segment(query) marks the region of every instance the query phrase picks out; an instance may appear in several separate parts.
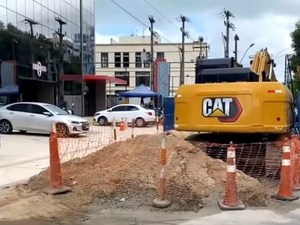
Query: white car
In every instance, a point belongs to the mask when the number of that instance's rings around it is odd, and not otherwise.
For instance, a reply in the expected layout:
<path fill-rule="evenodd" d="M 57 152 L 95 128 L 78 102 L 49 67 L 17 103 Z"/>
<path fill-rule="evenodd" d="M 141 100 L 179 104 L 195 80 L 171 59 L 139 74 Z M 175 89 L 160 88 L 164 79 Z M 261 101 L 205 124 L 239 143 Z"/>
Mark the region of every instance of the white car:
<path fill-rule="evenodd" d="M 75 116 L 70 114 L 64 110 L 56 106 L 47 103 L 29 102 L 19 102 L 7 105 L 0 108 L 0 133 L 5 134 L 10 134 L 13 130 L 17 130 L 23 133 L 29 131 L 33 132 L 50 133 L 51 131 L 53 122 L 57 123 L 56 124 L 56 128 L 60 131 L 60 135 L 67 136 L 71 134 L 75 135 L 84 133 L 89 130 L 89 124 L 87 120 L 81 117 Z"/>
<path fill-rule="evenodd" d="M 104 126 L 108 124 L 110 124 L 114 122 L 119 124 L 122 120 L 122 118 L 124 122 L 125 120 L 129 123 L 131 123 L 134 118 L 135 126 L 139 127 L 143 127 L 149 125 L 147 124 L 155 122 L 155 111 L 150 109 L 147 109 L 139 105 L 131 104 L 121 104 L 116 106 L 115 106 L 106 110 L 96 112 L 94 116 L 94 122 L 98 122 L 100 126 Z"/>

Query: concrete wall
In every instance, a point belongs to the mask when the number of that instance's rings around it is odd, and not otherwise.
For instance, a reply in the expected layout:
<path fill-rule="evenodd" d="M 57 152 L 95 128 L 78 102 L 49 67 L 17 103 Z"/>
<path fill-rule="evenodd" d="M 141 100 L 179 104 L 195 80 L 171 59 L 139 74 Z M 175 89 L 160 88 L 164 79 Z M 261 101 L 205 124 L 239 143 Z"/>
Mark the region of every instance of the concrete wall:
<path fill-rule="evenodd" d="M 101 82 L 99 80 L 96 84 L 96 111 L 98 111 L 106 109 L 106 83 L 105 81 Z"/>
<path fill-rule="evenodd" d="M 81 95 L 64 95 L 64 99 L 67 103 L 68 108 L 70 108 L 73 102 L 75 104 L 73 110 L 75 115 L 81 116 Z"/>
<path fill-rule="evenodd" d="M 98 81 L 94 84 L 96 85 L 95 102 L 91 102 L 90 104 L 95 104 L 95 108 L 96 108 L 95 112 L 91 112 L 94 114 L 97 110 L 98 111 L 106 109 L 106 82 L 104 81 Z M 79 95 L 66 95 L 65 94 L 64 99 L 67 103 L 68 107 L 70 107 L 73 102 L 75 105 L 73 109 L 75 114 L 81 116 L 81 96 Z"/>

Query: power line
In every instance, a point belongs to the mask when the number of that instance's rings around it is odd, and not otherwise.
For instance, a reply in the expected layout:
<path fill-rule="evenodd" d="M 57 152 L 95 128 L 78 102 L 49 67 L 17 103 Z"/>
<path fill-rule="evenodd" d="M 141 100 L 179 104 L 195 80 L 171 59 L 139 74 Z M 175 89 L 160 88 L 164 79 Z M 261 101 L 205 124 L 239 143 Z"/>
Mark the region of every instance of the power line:
<path fill-rule="evenodd" d="M 229 38 L 230 30 L 235 30 L 235 26 L 230 20 L 230 18 L 234 18 L 234 15 L 228 10 L 224 9 L 219 15 L 220 15 L 222 19 L 226 19 L 224 20 L 224 24 L 226 28 L 226 36 L 224 36 L 225 42 L 226 43 L 225 48 L 224 56 L 225 58 L 229 58 L 229 42 L 230 44 Z"/>
<path fill-rule="evenodd" d="M 180 26 L 179 28 L 172 20 L 167 17 L 159 10 L 154 6 L 146 0 L 143 0 L 145 3 L 153 9 L 160 15 L 164 18 L 170 23 L 177 29 L 180 30 Z M 194 42 L 196 41 L 194 40 L 193 40 L 190 36 L 189 39 L 190 39 Z"/>
<path fill-rule="evenodd" d="M 292 48 L 290 47 L 283 49 L 274 53 L 273 55 L 272 53 L 273 57 L 278 57 L 275 55 L 280 55 L 285 54 L 283 55 L 288 54 L 290 53 L 284 53 L 288 51 L 289 52 L 293 52 Z"/>
<path fill-rule="evenodd" d="M 148 25 L 135 16 L 119 4 L 113 0 L 110 1 L 113 3 L 129 15 L 143 25 L 148 28 Z M 160 34 L 159 33 L 160 38 L 161 38 L 170 44 L 173 44 L 171 45 L 176 46 L 181 52 L 181 48 L 178 45 L 173 43 L 169 40 Z M 188 54 L 193 57 L 195 56 L 189 53 Z"/>
<path fill-rule="evenodd" d="M 112 2 L 116 5 L 121 9 L 124 11 L 133 18 L 143 25 L 148 28 L 148 25 L 135 16 L 119 4 L 113 0 L 110 1 Z"/>
<path fill-rule="evenodd" d="M 180 30 L 180 28 L 171 20 L 162 13 L 155 7 L 146 0 L 143 0 L 145 3 L 153 9 L 159 14 L 163 17 L 169 22 L 177 29 Z"/>
<path fill-rule="evenodd" d="M 294 53 L 292 52 L 294 51 L 290 51 L 283 53 L 277 56 L 273 57 L 273 59 L 280 58 L 286 55 Z"/>

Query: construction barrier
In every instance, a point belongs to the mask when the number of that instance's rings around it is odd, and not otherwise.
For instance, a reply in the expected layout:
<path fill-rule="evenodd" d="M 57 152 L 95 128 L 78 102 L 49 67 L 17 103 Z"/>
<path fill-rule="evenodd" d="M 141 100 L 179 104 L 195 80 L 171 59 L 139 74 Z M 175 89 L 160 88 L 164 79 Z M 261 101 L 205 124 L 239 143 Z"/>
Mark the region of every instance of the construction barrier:
<path fill-rule="evenodd" d="M 218 202 L 219 205 L 222 210 L 230 210 L 243 209 L 246 207 L 239 200 L 237 195 L 238 185 L 236 182 L 236 174 L 235 170 L 237 169 L 273 188 L 277 188 L 276 194 L 270 196 L 276 200 L 285 201 L 293 201 L 300 198 L 293 193 L 300 190 L 300 146 L 299 135 L 292 135 L 291 138 L 287 138 L 283 141 L 276 141 L 245 143 L 236 143 L 225 144 L 194 141 L 189 141 L 194 145 L 203 149 L 211 158 L 219 159 L 227 163 L 225 193 L 224 198 Z"/>
<path fill-rule="evenodd" d="M 154 199 L 153 204 L 154 207 L 159 208 L 166 208 L 170 206 L 171 204 L 171 202 L 167 199 L 166 198 L 166 192 L 167 174 L 167 169 L 168 169 L 166 165 L 167 163 L 167 154 L 165 137 L 163 137 L 161 141 L 160 157 L 160 161 L 161 167 L 159 179 L 159 197 Z"/>
<path fill-rule="evenodd" d="M 276 200 L 289 201 L 293 201 L 299 199 L 299 197 L 293 195 L 292 181 L 294 180 L 295 173 L 293 173 L 293 171 L 296 167 L 295 163 L 293 163 L 297 161 L 293 159 L 292 160 L 292 155 L 294 155 L 295 148 L 294 146 L 294 142 L 290 142 L 292 141 L 288 139 L 285 139 L 282 149 L 282 150 L 281 173 L 279 187 L 277 194 L 272 196 L 272 197 L 278 199 Z"/>
<path fill-rule="evenodd" d="M 131 128 L 131 138 L 135 137 L 134 136 L 134 131 L 135 123 L 135 119 L 132 119 L 131 126 L 132 130 Z"/>
<path fill-rule="evenodd" d="M 299 172 L 300 174 L 300 160 L 299 153 L 300 155 L 299 148 L 299 143 L 298 139 L 296 135 L 292 135 L 291 142 L 291 168 L 292 180 L 291 178 L 292 186 L 292 190 L 295 191 L 299 191 L 300 189 L 299 178 L 300 180 Z"/>
<path fill-rule="evenodd" d="M 115 142 L 118 141 L 118 136 L 119 132 L 117 131 L 116 127 L 112 126 L 91 126 L 88 134 L 80 136 L 75 138 L 71 137 L 67 138 L 66 137 L 62 138 L 58 138 L 59 146 L 59 153 L 61 162 L 65 162 L 71 160 L 75 158 L 81 158 L 86 156 L 101 149 L 106 146 Z"/>
<path fill-rule="evenodd" d="M 50 184 L 48 188 L 44 190 L 45 193 L 53 195 L 66 193 L 72 190 L 68 187 L 64 186 L 62 181 L 61 164 L 59 154 L 59 149 L 58 138 L 56 130 L 56 124 L 53 123 L 52 128 L 52 130 L 49 139 L 50 162 Z"/>
<path fill-rule="evenodd" d="M 58 135 L 59 147 L 59 152 L 61 161 L 65 162 L 75 158 L 80 158 L 84 157 L 89 154 L 99 150 L 108 145 L 115 142 L 124 140 L 144 134 L 157 134 L 157 126 L 150 126 L 146 128 L 141 128 L 137 129 L 134 122 L 135 121 L 133 118 L 129 127 L 128 123 L 126 118 L 123 118 L 121 123 L 117 124 L 115 120 L 108 126 L 91 125 L 89 130 L 86 135 L 84 135 L 73 137 L 66 137 L 62 135 Z M 161 131 L 161 129 L 158 130 Z"/>
<path fill-rule="evenodd" d="M 115 143 L 117 140 L 117 135 L 116 122 L 114 118 L 113 121 L 113 139 Z"/>
<path fill-rule="evenodd" d="M 159 130 L 160 124 L 159 118 L 160 117 L 156 116 L 156 122 L 155 120 L 156 126 L 156 134 L 159 134 Z"/>
<path fill-rule="evenodd" d="M 282 141 L 250 142 L 251 143 L 234 143 L 232 142 L 224 144 L 190 140 L 189 142 L 208 155 L 213 158 L 221 160 L 226 163 L 226 174 L 224 182 L 224 197 L 217 202 L 221 210 L 244 210 L 246 202 L 242 197 L 243 203 L 238 196 L 239 190 L 239 182 L 237 178 L 238 171 L 241 171 L 263 183 L 267 181 L 266 185 L 276 183 L 271 189 L 277 188 L 275 195 L 269 195 L 273 198 L 280 201 L 293 201 L 298 199 L 294 192 L 300 190 L 300 145 L 299 136 L 294 135 Z M 50 184 L 44 193 L 53 194 L 58 194 L 70 191 L 70 188 L 63 186 L 60 163 L 79 157 L 83 157 L 93 152 L 97 151 L 110 144 L 120 141 L 119 134 L 122 132 L 127 134 L 126 138 L 132 138 L 140 134 L 136 132 L 134 118 L 131 122 L 131 127 L 129 127 L 126 119 L 123 118 L 119 128 L 116 127 L 115 119 L 112 126 L 92 126 L 89 134 L 84 137 L 76 138 L 59 138 L 54 125 L 49 141 L 50 157 Z M 160 155 L 156 158 L 156 162 L 160 161 L 159 164 L 160 168 L 157 197 L 153 201 L 153 206 L 157 208 L 165 208 L 169 207 L 174 199 L 172 196 L 172 189 L 167 191 L 169 164 L 171 160 L 173 152 L 168 151 L 166 144 L 166 136 L 162 135 L 159 152 Z M 145 131 L 145 133 L 157 134 L 157 127 L 152 127 L 155 129 Z"/>
<path fill-rule="evenodd" d="M 227 150 L 227 159 L 226 174 L 225 195 L 223 200 L 218 202 L 218 204 L 221 210 L 243 210 L 245 209 L 245 205 L 240 201 L 239 200 L 237 195 L 238 189 L 238 185 L 236 179 L 236 154 L 234 146 L 233 148 L 233 144 L 231 141 L 230 146 Z"/>

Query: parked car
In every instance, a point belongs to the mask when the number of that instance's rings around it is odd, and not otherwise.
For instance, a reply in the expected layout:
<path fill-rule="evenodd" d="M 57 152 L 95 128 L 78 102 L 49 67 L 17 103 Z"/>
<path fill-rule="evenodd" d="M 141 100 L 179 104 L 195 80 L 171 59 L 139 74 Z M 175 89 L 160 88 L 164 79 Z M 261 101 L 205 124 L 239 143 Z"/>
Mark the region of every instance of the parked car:
<path fill-rule="evenodd" d="M 100 126 L 103 126 L 114 122 L 119 123 L 123 120 L 127 119 L 127 122 L 131 123 L 134 118 L 135 126 L 139 127 L 143 127 L 148 125 L 149 123 L 153 123 L 155 120 L 155 111 L 150 109 L 147 109 L 139 105 L 131 104 L 121 104 L 108 109 L 96 112 L 94 116 L 94 122 L 98 122 Z"/>
<path fill-rule="evenodd" d="M 0 108 L 0 133 L 5 134 L 9 134 L 14 130 L 18 130 L 22 133 L 26 133 L 28 131 L 35 132 L 50 133 L 51 131 L 53 122 L 55 121 L 57 130 L 59 130 L 61 135 L 66 136 L 71 135 L 69 134 L 75 135 L 84 133 L 89 130 L 89 124 L 87 120 L 81 117 L 75 116 L 70 114 L 64 110 L 56 106 L 47 103 L 27 102 L 19 102 L 7 105 Z"/>

